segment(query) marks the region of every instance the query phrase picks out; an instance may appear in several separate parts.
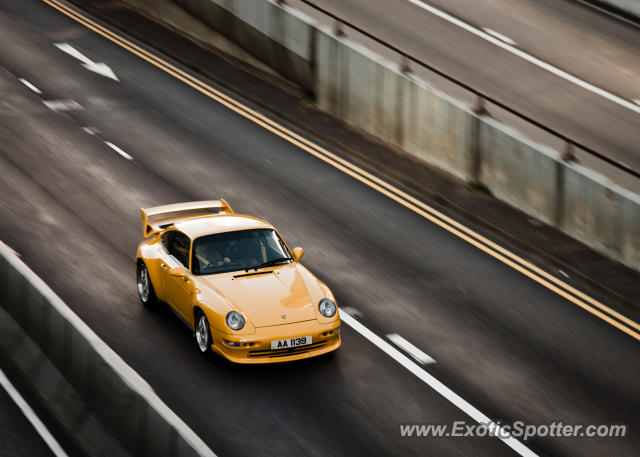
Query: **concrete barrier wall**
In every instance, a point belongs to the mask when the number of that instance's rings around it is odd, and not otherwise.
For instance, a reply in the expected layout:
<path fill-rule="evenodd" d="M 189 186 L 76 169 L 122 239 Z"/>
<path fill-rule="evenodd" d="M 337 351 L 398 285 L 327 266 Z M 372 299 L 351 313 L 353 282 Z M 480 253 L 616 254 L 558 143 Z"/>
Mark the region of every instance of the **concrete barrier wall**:
<path fill-rule="evenodd" d="M 7 246 L 0 242 L 0 357 L 7 360 L 23 375 L 51 415 L 86 455 L 107 457 L 148 456 L 158 457 L 183 456 L 216 456 L 157 396 L 149 385 L 88 328 Z"/>
<path fill-rule="evenodd" d="M 621 11 L 632 15 L 639 19 L 640 19 L 640 0 L 596 0 L 598 1 L 586 0 L 597 5 L 600 4 L 608 5 Z"/>
<path fill-rule="evenodd" d="M 577 164 L 566 164 L 565 169 L 564 187 L 561 193 L 564 205 L 559 228 L 571 236 L 581 240 L 595 249 L 621 261 L 630 266 L 640 270 L 640 197 L 613 184 L 599 175 Z"/>
<path fill-rule="evenodd" d="M 283 76 L 299 85 L 304 89 L 311 92 L 315 86 L 313 53 L 314 49 L 314 27 L 305 15 L 301 14 L 290 8 L 282 7 L 271 1 L 259 0 L 171 0 L 175 3 L 270 66 Z"/>
<path fill-rule="evenodd" d="M 402 73 L 398 66 L 343 36 L 336 36 L 331 30 L 318 26 L 313 20 L 289 7 L 277 4 L 272 0 L 171 0 L 239 44 L 256 57 L 314 94 L 319 108 L 354 127 L 466 181 L 483 184 L 496 197 L 525 212 L 560 229 L 602 253 L 640 270 L 639 238 L 640 204 L 636 195 L 624 192 L 599 175 L 561 161 L 557 152 L 527 140 L 517 132 L 485 117 L 478 116 L 467 106 L 441 93 L 411 74 Z"/>
<path fill-rule="evenodd" d="M 316 33 L 316 54 L 317 76 L 316 85 L 317 105 L 323 110 L 353 126 L 451 173 L 463 179 L 468 179 L 471 167 L 471 149 L 473 114 L 457 101 L 435 90 L 424 82 L 400 71 L 397 65 L 344 38 L 334 36 L 328 29 L 318 29 Z"/>
<path fill-rule="evenodd" d="M 563 172 L 563 164 L 557 152 L 531 142 L 520 136 L 518 132 L 486 117 L 480 121 L 479 138 L 480 169 L 479 182 L 488 188 L 498 198 L 551 225 L 555 224 L 557 218 L 559 187 L 562 178 L 558 175 Z"/>

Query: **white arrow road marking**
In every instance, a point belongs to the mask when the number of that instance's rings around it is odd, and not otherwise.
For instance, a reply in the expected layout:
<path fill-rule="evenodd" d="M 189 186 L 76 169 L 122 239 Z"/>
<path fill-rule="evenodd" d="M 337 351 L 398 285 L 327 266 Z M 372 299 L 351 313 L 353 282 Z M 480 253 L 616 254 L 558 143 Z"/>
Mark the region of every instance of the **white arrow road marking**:
<path fill-rule="evenodd" d="M 67 43 L 54 43 L 55 46 L 62 51 L 81 61 L 86 69 L 116 81 L 120 81 L 117 76 L 109 66 L 104 63 L 100 63 L 94 62 L 76 49 Z"/>
<path fill-rule="evenodd" d="M 435 360 L 422 351 L 414 345 L 399 335 L 397 334 L 387 334 L 387 338 L 410 355 L 417 361 L 423 365 L 435 363 Z"/>

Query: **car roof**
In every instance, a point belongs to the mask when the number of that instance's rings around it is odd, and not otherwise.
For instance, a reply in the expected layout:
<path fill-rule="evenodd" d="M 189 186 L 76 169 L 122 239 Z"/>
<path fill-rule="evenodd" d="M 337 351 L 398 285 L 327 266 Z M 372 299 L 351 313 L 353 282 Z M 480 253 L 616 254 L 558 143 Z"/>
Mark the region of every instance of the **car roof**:
<path fill-rule="evenodd" d="M 274 228 L 272 225 L 265 221 L 252 216 L 236 214 L 225 214 L 200 216 L 176 222 L 174 225 L 176 229 L 186 234 L 189 238 L 194 239 L 202 236 L 240 230 L 266 228 Z"/>

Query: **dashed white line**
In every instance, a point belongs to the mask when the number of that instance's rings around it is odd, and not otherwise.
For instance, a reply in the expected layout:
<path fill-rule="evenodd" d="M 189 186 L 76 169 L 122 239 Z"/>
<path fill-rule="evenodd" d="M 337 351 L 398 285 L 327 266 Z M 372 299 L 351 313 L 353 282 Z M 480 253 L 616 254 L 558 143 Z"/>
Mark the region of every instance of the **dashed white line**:
<path fill-rule="evenodd" d="M 387 338 L 414 358 L 418 362 L 423 365 L 435 363 L 435 360 L 428 355 L 422 351 L 417 347 L 398 334 L 388 334 Z"/>
<path fill-rule="evenodd" d="M 84 126 L 86 127 L 82 127 L 83 131 L 90 135 L 95 135 L 100 132 L 99 131 L 97 128 L 89 126 Z"/>
<path fill-rule="evenodd" d="M 524 52 L 513 46 L 499 39 L 492 36 L 484 31 L 473 26 L 419 0 L 406 0 L 409 2 L 479 37 L 521 58 L 526 61 L 555 75 L 579 86 L 587 90 L 634 112 L 640 115 L 640 106 L 606 91 L 541 60 Z"/>
<path fill-rule="evenodd" d="M 562 274 L 564 277 L 569 278 L 571 277 L 564 271 L 560 269 L 561 270 L 558 270 L 560 274 Z"/>
<path fill-rule="evenodd" d="M 34 85 L 25 79 L 21 78 L 19 78 L 19 81 L 31 90 L 37 94 L 41 95 L 42 93 L 43 92 Z"/>
<path fill-rule="evenodd" d="M 123 157 L 129 160 L 133 160 L 133 157 L 117 146 L 111 142 L 105 141 L 105 144 L 114 150 Z"/>
<path fill-rule="evenodd" d="M 82 110 L 83 108 L 79 103 L 73 100 L 43 100 L 42 102 L 50 109 L 54 111 L 60 111 L 64 112 Z"/>
<path fill-rule="evenodd" d="M 66 453 L 32 409 L 9 380 L 0 368 L 0 383 L 14 402 L 19 408 L 56 457 L 68 457 Z"/>
<path fill-rule="evenodd" d="M 386 341 L 371 331 L 350 315 L 341 310 L 340 315 L 341 321 L 349 326 L 380 349 L 413 374 L 473 419 L 479 423 L 486 424 L 493 422 L 490 418 L 481 412 L 434 377 Z M 496 436 L 520 455 L 524 457 L 539 457 L 535 453 L 519 441 L 511 436 L 507 431 L 498 426 Z"/>
<path fill-rule="evenodd" d="M 483 29 L 487 34 L 491 35 L 508 44 L 514 47 L 517 43 L 513 40 L 510 38 L 491 29 L 487 28 L 483 28 Z"/>

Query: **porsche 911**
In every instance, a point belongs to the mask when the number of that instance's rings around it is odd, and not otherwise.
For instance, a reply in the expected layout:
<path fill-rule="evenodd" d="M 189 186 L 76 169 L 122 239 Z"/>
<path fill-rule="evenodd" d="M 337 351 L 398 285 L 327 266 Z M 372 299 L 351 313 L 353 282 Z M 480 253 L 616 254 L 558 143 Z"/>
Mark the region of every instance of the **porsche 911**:
<path fill-rule="evenodd" d="M 304 252 L 300 247 L 290 249 L 276 229 L 266 221 L 252 216 L 234 213 L 224 199 L 165 205 L 141 210 L 144 241 L 138 247 L 136 258 L 137 291 L 142 304 L 150 306 L 159 302 L 166 303 L 193 332 L 198 350 L 203 353 L 214 352 L 236 363 L 262 363 L 298 360 L 335 351 L 341 344 L 339 313 L 334 296 L 329 288 L 299 262 Z"/>

